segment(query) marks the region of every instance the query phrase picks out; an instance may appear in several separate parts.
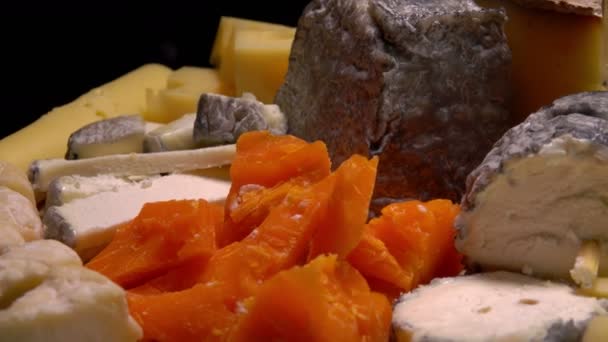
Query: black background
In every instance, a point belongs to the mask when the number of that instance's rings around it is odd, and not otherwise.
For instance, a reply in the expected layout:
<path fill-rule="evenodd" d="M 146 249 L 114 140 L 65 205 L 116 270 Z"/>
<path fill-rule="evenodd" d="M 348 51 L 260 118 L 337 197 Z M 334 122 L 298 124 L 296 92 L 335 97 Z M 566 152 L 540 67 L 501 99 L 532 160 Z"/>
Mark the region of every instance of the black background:
<path fill-rule="evenodd" d="M 219 21 L 221 15 L 261 20 L 294 26 L 309 0 L 259 1 L 241 1 L 217 0 L 145 2 L 140 4 L 107 0 L 63 3 L 59 1 L 37 2 L 22 2 L 3 9 L 0 13 L 0 39 L 3 70 L 0 104 L 2 119 L 0 136 L 3 137 L 30 123 L 54 107 L 68 103 L 89 90 L 118 77 L 146 63 L 160 63 L 176 68 L 185 65 L 208 66 L 208 59 Z"/>

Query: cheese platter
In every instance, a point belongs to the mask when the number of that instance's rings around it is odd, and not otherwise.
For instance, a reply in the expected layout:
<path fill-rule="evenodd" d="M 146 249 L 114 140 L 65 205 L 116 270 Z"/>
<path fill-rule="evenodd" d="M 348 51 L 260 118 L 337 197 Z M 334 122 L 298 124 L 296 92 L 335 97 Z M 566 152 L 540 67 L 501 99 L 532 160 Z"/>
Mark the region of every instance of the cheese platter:
<path fill-rule="evenodd" d="M 207 66 L 147 64 L 86 93 L 0 140 L 0 341 L 371 341 L 608 341 L 608 25 L 608 2 L 599 0 L 311 0 L 294 26 L 230 16 L 221 16 Z"/>

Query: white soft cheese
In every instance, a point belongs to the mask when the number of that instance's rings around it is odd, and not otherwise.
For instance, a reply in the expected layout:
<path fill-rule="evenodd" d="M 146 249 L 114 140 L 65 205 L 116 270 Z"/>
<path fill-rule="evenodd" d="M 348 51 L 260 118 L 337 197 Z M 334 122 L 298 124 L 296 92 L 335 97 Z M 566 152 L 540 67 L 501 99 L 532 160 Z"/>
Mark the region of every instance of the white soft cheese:
<path fill-rule="evenodd" d="M 0 185 L 0 225 L 4 225 L 6 230 L 10 226 L 22 236 L 25 241 L 30 241 L 42 238 L 42 224 L 37 210 L 29 199 L 25 197 L 21 194 L 6 187 Z M 4 236 L 0 236 L 1 241 Z"/>
<path fill-rule="evenodd" d="M 135 176 L 121 177 L 110 175 L 102 175 L 90 177 L 74 175 L 60 177 L 52 181 L 49 186 L 45 203 L 47 207 L 61 205 L 68 203 L 76 199 L 88 197 L 101 192 L 112 191 L 116 191 L 120 188 L 125 186 L 134 185 L 141 182 L 141 186 L 145 186 L 150 183 L 153 179 L 161 177 L 157 175 L 153 176 Z"/>
<path fill-rule="evenodd" d="M 458 219 L 466 228 L 466 235 L 457 241 L 457 246 L 470 260 L 486 269 L 506 269 L 516 271 L 526 270 L 532 274 L 545 277 L 568 279 L 582 242 L 586 240 L 597 240 L 601 246 L 600 274 L 608 274 L 608 256 L 606 245 L 608 238 L 607 224 L 608 220 L 608 149 L 568 136 L 562 136 L 549 144 L 538 154 L 507 162 L 503 170 L 482 193 L 477 196 L 474 210 L 462 213 Z"/>
<path fill-rule="evenodd" d="M 105 277 L 98 273 L 81 266 L 53 266 L 38 260 L 24 258 L 18 259 L 8 259 L 0 257 L 0 341 L 31 342 L 43 341 L 50 342 L 87 341 L 91 342 L 98 341 L 134 342 L 142 338 L 142 330 L 129 314 L 124 290 Z"/>
<path fill-rule="evenodd" d="M 399 341 L 485 342 L 502 341 L 525 341 L 566 340 L 573 334 L 580 336 L 590 318 L 596 315 L 606 314 L 607 301 L 577 295 L 572 288 L 564 284 L 545 281 L 519 274 L 506 272 L 493 272 L 459 277 L 438 279 L 400 298 L 394 308 L 392 323 Z"/>
<path fill-rule="evenodd" d="M 175 174 L 155 179 L 146 184 L 142 183 L 119 188 L 115 191 L 101 192 L 88 197 L 74 200 L 61 206 L 53 206 L 48 208 L 43 218 L 46 228 L 45 237 L 57 239 L 73 247 L 84 260 L 88 260 L 110 241 L 116 228 L 136 217 L 145 203 L 170 200 L 193 199 L 205 199 L 210 202 L 217 203 L 223 203 L 230 189 L 230 182 L 216 179 L 187 174 Z"/>

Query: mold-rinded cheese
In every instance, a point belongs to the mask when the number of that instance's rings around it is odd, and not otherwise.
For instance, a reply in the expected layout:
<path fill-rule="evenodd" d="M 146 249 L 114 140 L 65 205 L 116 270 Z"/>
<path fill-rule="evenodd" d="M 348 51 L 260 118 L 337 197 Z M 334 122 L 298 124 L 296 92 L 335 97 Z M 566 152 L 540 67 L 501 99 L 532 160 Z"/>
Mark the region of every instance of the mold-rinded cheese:
<path fill-rule="evenodd" d="M 204 93 L 212 93 L 229 95 L 233 95 L 233 90 L 229 89 L 219 77 L 218 71 L 208 68 L 186 66 L 177 70 L 170 75 L 167 82 L 167 88 L 159 90 L 148 90 L 146 95 L 148 108 L 144 116 L 147 120 L 165 123 L 175 120 L 187 113 L 195 112 L 199 98 Z"/>
<path fill-rule="evenodd" d="M 83 260 L 87 260 L 93 256 L 110 241 L 117 227 L 136 217 L 144 204 L 150 202 L 186 199 L 205 199 L 210 202 L 223 203 L 230 189 L 230 182 L 188 174 L 173 174 L 137 184 L 119 188 L 115 191 L 101 192 L 88 197 L 74 200 L 61 206 L 48 207 L 43 217 L 43 221 L 46 227 L 45 238 L 56 239 L 74 248 Z"/>
<path fill-rule="evenodd" d="M 36 201 L 31 183 L 30 183 L 28 178 L 27 173 L 17 167 L 17 166 L 5 161 L 0 160 L 0 186 L 4 186 L 10 189 L 19 193 L 28 199 L 33 204 L 31 205 L 36 205 Z"/>
<path fill-rule="evenodd" d="M 46 207 L 63 205 L 77 199 L 88 197 L 101 192 L 116 191 L 121 187 L 142 183 L 142 186 L 156 178 L 160 177 L 160 175 L 137 176 L 125 176 L 123 177 L 111 175 L 102 175 L 90 177 L 75 175 L 70 176 L 64 176 L 57 178 L 50 183 L 46 196 L 45 205 Z"/>
<path fill-rule="evenodd" d="M 59 177 L 70 175 L 93 176 L 104 174 L 110 174 L 118 176 L 141 175 L 188 171 L 226 165 L 231 164 L 236 152 L 235 144 L 190 150 L 105 156 L 78 160 L 51 159 L 34 161 L 30 168 L 28 176 L 36 192 L 45 193 L 48 189 L 50 182 Z"/>
<path fill-rule="evenodd" d="M 461 211 L 455 222 L 458 232 L 455 243 L 470 268 L 486 270 L 499 269 L 529 273 L 539 277 L 556 278 L 568 281 L 581 246 L 586 241 L 598 241 L 600 245 L 599 275 L 608 274 L 608 233 L 605 226 L 608 220 L 608 108 L 608 91 L 573 94 L 556 100 L 552 105 L 532 114 L 522 123 L 512 128 L 497 142 L 481 164 L 467 178 L 467 190 L 461 202 Z"/>
<path fill-rule="evenodd" d="M 475 0 L 481 5 L 489 7 L 505 7 L 509 19 L 505 25 L 505 30 L 512 53 L 512 71 L 511 75 L 512 101 L 510 108 L 517 123 L 522 121 L 530 114 L 558 98 L 575 93 L 602 89 L 602 46 L 606 45 L 608 50 L 608 39 L 602 34 L 602 18 L 597 15 L 580 15 L 572 13 L 559 13 L 555 11 L 523 7 L 510 1 L 502 0 Z M 565 6 L 574 1 L 527 0 L 528 5 L 541 5 L 551 2 Z M 592 0 L 598 7 L 601 0 Z"/>
<path fill-rule="evenodd" d="M 32 160 L 50 158 L 63 158 L 66 151 L 66 144 L 70 134 L 84 125 L 106 118 L 131 113 L 143 113 L 146 105 L 145 89 L 164 89 L 171 70 L 164 66 L 156 64 L 147 64 L 109 83 L 94 89 L 68 104 L 54 109 L 26 127 L 0 140 L 0 159 L 14 164 L 23 170 L 27 169 Z"/>
<path fill-rule="evenodd" d="M 41 261 L 37 257 L 29 258 L 0 258 L 0 337 L 2 341 L 36 342 L 41 341 L 55 342 L 78 341 L 99 341 L 136 342 L 142 337 L 142 330 L 129 314 L 124 290 L 105 277 L 98 273 L 81 266 L 54 265 Z"/>
<path fill-rule="evenodd" d="M 67 143 L 68 147 L 65 158 L 68 159 L 81 159 L 107 155 L 130 153 L 139 153 L 143 152 L 143 143 L 145 131 L 145 123 L 140 115 L 137 114 L 133 115 L 124 115 L 91 123 L 79 129 L 70 135 Z"/>
<path fill-rule="evenodd" d="M 506 272 L 490 272 L 461 277 L 436 279 L 429 284 L 402 296 L 397 302 L 394 308 L 392 322 L 397 341 L 418 342 L 488 342 L 511 341 L 579 341 L 589 320 L 595 316 L 605 314 L 608 307 L 608 301 L 577 295 L 574 289 L 564 284 L 548 282 L 519 274 Z"/>
<path fill-rule="evenodd" d="M 42 238 L 42 224 L 37 210 L 31 202 L 21 194 L 1 185 L 0 187 L 0 225 L 9 226 L 16 230 L 22 236 L 25 241 L 30 241 Z"/>
<path fill-rule="evenodd" d="M 272 31 L 261 32 L 249 30 L 238 30 L 234 32 L 234 41 L 233 50 L 235 95 L 239 96 L 247 92 L 253 93 L 260 101 L 266 104 L 274 103 L 274 98 L 278 90 L 283 83 L 287 72 L 289 57 L 296 29 L 292 29 L 291 34 Z"/>

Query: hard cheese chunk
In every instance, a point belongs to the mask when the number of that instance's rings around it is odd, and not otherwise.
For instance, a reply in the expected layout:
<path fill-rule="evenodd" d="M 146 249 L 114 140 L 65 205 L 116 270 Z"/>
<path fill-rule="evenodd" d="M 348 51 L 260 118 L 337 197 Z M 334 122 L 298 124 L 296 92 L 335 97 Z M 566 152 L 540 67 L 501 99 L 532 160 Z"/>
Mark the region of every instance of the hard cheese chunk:
<path fill-rule="evenodd" d="M 602 45 L 608 45 L 608 39 L 602 39 L 602 21 L 599 17 L 558 13 L 553 11 L 525 8 L 507 1 L 497 0 L 476 0 L 481 6 L 496 7 L 504 6 L 509 19 L 504 27 L 512 54 L 512 86 L 513 96 L 511 108 L 517 122 L 521 121 L 529 114 L 550 103 L 557 98 L 570 94 L 585 91 L 598 90 L 602 89 Z"/>
<path fill-rule="evenodd" d="M 68 138 L 71 133 L 87 124 L 106 118 L 124 114 L 143 112 L 146 106 L 145 89 L 163 89 L 171 70 L 164 66 L 156 64 L 149 64 L 141 67 L 111 82 L 93 90 L 83 95 L 69 104 L 55 108 L 30 125 L 16 132 L 0 141 L 0 159 L 14 164 L 23 170 L 26 170 L 31 160 L 49 158 L 63 158 L 66 151 L 66 145 Z"/>
<path fill-rule="evenodd" d="M 246 92 L 251 92 L 262 102 L 267 104 L 273 103 L 275 95 L 284 80 L 287 70 L 291 47 L 295 34 L 295 28 L 290 33 L 269 31 L 261 32 L 249 30 L 234 31 L 234 57 L 235 87 L 236 95 L 239 96 Z"/>
<path fill-rule="evenodd" d="M 146 182 L 118 188 L 117 191 L 102 192 L 88 197 L 74 200 L 62 206 L 53 206 L 48 208 L 43 218 L 46 228 L 45 237 L 61 241 L 74 248 L 83 260 L 88 260 L 96 254 L 109 243 L 118 227 L 135 218 L 145 203 L 171 200 L 188 199 L 204 199 L 210 202 L 222 203 L 229 192 L 230 186 L 229 182 L 199 176 L 182 174 L 173 174 Z"/>
<path fill-rule="evenodd" d="M 0 328 L 2 341 L 135 341 L 142 336 L 141 330 L 129 315 L 123 290 L 108 279 L 97 273 L 84 268 L 78 255 L 70 248 L 56 241 L 50 240 L 41 240 L 26 243 L 20 246 L 0 248 Z"/>
<path fill-rule="evenodd" d="M 215 69 L 186 66 L 175 71 L 168 77 L 166 89 L 157 90 L 149 89 L 146 95 L 148 108 L 144 118 L 151 121 L 166 123 L 177 119 L 187 113 L 196 112 L 197 104 L 200 96 L 204 93 L 213 93 L 230 95 L 234 92 L 228 88 L 220 79 L 218 72 Z"/>

